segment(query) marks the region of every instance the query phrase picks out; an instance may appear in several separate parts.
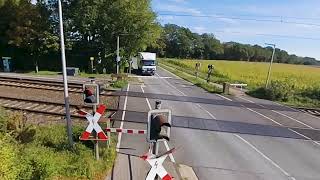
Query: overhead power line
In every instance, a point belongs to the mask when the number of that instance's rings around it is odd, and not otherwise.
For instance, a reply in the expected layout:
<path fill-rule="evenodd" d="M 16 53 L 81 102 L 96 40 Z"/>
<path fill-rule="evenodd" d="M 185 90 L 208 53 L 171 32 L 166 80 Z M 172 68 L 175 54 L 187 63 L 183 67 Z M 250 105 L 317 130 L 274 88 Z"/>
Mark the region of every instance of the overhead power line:
<path fill-rule="evenodd" d="M 212 15 L 203 15 L 185 14 L 167 13 L 158 13 L 158 15 L 163 16 L 172 16 L 187 17 L 204 18 L 209 18 L 222 19 L 220 18 L 235 20 L 253 21 L 262 22 L 280 23 L 290 24 L 305 25 L 311 26 L 320 27 L 320 24 L 312 23 L 301 22 L 293 21 L 289 21 L 281 19 L 278 20 L 274 19 L 267 19 L 249 18 L 245 18 L 230 16 Z"/>
<path fill-rule="evenodd" d="M 260 36 L 266 36 L 279 38 L 292 39 L 300 39 L 309 40 L 320 41 L 320 38 L 312 37 L 296 36 L 283 35 L 275 34 L 258 33 L 251 33 L 236 31 L 226 31 L 220 30 L 216 30 L 212 33 L 225 33 L 240 34 L 244 34 Z"/>
<path fill-rule="evenodd" d="M 231 14 L 219 13 L 215 13 L 213 14 L 209 14 L 212 16 L 224 16 L 241 17 L 248 17 L 265 18 L 273 18 L 290 19 L 294 19 L 309 20 L 320 21 L 320 18 L 309 17 L 305 17 L 289 16 L 273 15 L 261 15 L 239 14 Z M 174 14 L 178 12 L 170 11 L 159 11 L 156 13 L 164 13 L 162 14 L 172 13 Z"/>

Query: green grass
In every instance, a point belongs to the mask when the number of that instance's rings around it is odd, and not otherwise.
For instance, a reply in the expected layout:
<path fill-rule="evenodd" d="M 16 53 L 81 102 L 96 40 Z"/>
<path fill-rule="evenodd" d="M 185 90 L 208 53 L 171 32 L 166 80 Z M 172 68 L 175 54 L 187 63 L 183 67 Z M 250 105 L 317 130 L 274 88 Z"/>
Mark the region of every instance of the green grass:
<path fill-rule="evenodd" d="M 206 78 L 207 68 L 208 64 L 213 64 L 215 68 L 213 78 L 211 78 L 212 81 L 218 83 L 226 82 L 233 83 L 244 83 L 248 84 L 249 94 L 256 97 L 279 101 L 283 103 L 295 106 L 301 106 L 316 107 L 320 105 L 320 67 L 299 65 L 282 64 L 274 63 L 272 68 L 271 81 L 268 89 L 264 89 L 269 63 L 250 62 L 238 61 L 208 60 L 188 60 L 166 59 L 160 59 L 161 63 L 181 71 L 190 75 L 194 75 L 195 71 L 195 65 L 197 62 L 201 62 L 201 66 L 199 76 L 204 79 Z"/>
<path fill-rule="evenodd" d="M 50 71 L 40 71 L 37 73 L 34 72 L 36 71 L 31 71 L 33 72 L 29 72 L 25 74 L 34 75 L 44 75 L 48 76 L 59 75 L 60 72 Z"/>
<path fill-rule="evenodd" d="M 266 80 L 269 64 L 269 63 L 250 62 L 240 61 L 234 61 L 212 60 L 185 60 L 163 59 L 170 63 L 174 63 L 177 65 L 182 65 L 187 68 L 194 71 L 195 63 L 200 62 L 202 63 L 200 71 L 203 73 L 207 73 L 207 68 L 208 64 L 212 64 L 215 66 L 216 74 L 227 79 L 232 82 L 243 82 L 248 84 L 250 88 L 260 87 L 264 85 Z M 289 81 L 294 81 L 297 89 L 305 89 L 320 84 L 318 81 L 320 78 L 320 67 L 308 66 L 302 65 L 298 65 L 284 64 L 274 63 L 272 67 L 272 71 L 271 80 Z"/>
<path fill-rule="evenodd" d="M 128 82 L 127 80 L 116 80 L 118 81 L 114 81 L 113 84 L 112 82 L 110 86 L 114 88 L 122 88 L 126 86 L 127 86 Z"/>
<path fill-rule="evenodd" d="M 79 75 L 81 77 L 89 78 L 90 77 L 100 78 L 111 79 L 111 74 L 93 74 L 81 72 Z"/>
<path fill-rule="evenodd" d="M 106 143 L 100 143 L 100 154 L 101 160 L 97 161 L 94 159 L 92 142 L 79 141 L 79 137 L 85 128 L 86 127 L 73 126 L 73 133 L 75 144 L 73 148 L 69 148 L 68 144 L 65 126 L 62 125 L 38 126 L 27 125 L 21 122 L 21 115 L 14 113 L 8 113 L 0 109 L 0 127 L 2 127 L 0 131 L 0 179 L 104 179 L 107 174 L 111 169 L 116 156 L 115 146 L 115 138 L 112 138 L 112 147 L 108 148 L 104 147 Z"/>
<path fill-rule="evenodd" d="M 79 77 L 90 78 L 88 77 L 102 78 L 111 79 L 110 74 L 94 74 L 82 72 L 80 72 L 78 76 Z M 51 71 L 40 71 L 37 73 L 36 74 L 33 70 L 32 72 L 27 72 L 26 74 L 32 75 L 43 76 L 52 76 L 61 75 L 61 72 Z"/>

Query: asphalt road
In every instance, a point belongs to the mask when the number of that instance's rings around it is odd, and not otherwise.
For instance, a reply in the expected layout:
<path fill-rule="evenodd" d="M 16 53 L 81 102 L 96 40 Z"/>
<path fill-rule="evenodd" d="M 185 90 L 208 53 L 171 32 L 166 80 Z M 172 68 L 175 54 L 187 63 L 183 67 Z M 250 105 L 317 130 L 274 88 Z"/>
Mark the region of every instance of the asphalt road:
<path fill-rule="evenodd" d="M 173 176 L 177 177 L 174 166 L 170 161 L 191 166 L 200 180 L 225 179 L 229 180 L 238 179 L 250 180 L 257 179 L 278 179 L 315 180 L 320 178 L 320 143 L 308 139 L 319 139 L 317 130 L 320 126 L 320 119 L 268 101 L 247 97 L 228 97 L 209 93 L 159 68 L 155 77 L 142 77 L 144 84 L 131 84 L 127 90 L 142 94 L 162 94 L 152 96 L 152 98 L 138 97 L 121 97 L 121 108 L 128 110 L 124 113 L 119 113 L 116 118 L 141 122 L 146 122 L 146 112 L 153 108 L 155 99 L 161 99 L 161 97 L 171 97 L 162 99 L 162 107 L 171 109 L 176 119 L 176 125 L 181 120 L 188 119 L 188 128 L 181 128 L 184 126 L 176 126 L 171 129 L 171 139 L 167 146 L 162 142 L 160 151 L 164 151 L 170 147 L 177 147 L 178 149 L 171 158 L 166 159 L 165 167 Z M 137 157 L 147 151 L 148 147 L 145 141 L 145 135 L 130 135 L 122 134 L 118 146 L 120 151 L 112 176 L 107 179 L 138 179 L 144 179 L 150 167 L 147 163 Z M 146 129 L 146 123 L 118 122 L 114 126 L 126 128 Z M 207 125 L 224 122 L 224 127 L 220 129 L 229 129 L 229 133 L 209 130 L 204 130 Z M 241 126 L 244 130 L 239 133 L 231 133 L 233 126 Z M 273 133 L 278 133 L 280 137 L 273 137 Z M 258 132 L 262 131 L 261 135 L 252 135 Z M 269 132 L 263 132 L 266 128 Z"/>

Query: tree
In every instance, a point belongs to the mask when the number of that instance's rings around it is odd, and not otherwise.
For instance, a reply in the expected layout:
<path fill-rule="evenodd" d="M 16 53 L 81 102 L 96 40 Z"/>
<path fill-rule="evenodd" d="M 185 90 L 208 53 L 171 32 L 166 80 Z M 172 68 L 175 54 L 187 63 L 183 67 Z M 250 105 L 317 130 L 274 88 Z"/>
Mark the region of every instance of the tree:
<path fill-rule="evenodd" d="M 49 13 L 43 1 L 38 1 L 36 5 L 32 4 L 31 1 L 21 1 L 15 8 L 15 16 L 12 20 L 9 26 L 7 31 L 8 39 L 8 43 L 19 48 L 25 49 L 33 58 L 35 66 L 35 71 L 38 72 L 38 61 L 40 56 L 46 54 L 50 51 L 56 51 L 58 48 L 58 37 L 51 32 L 49 18 Z"/>
<path fill-rule="evenodd" d="M 0 0 L 0 45 L 5 46 L 8 44 L 9 39 L 7 32 L 8 34 L 8 29 L 10 28 L 10 24 L 16 19 L 15 14 L 16 16 L 17 10 L 18 2 L 14 0 Z"/>
<path fill-rule="evenodd" d="M 209 59 L 215 59 L 221 57 L 221 56 L 224 52 L 223 45 L 219 42 L 221 41 L 217 40 L 213 34 L 206 34 L 206 33 L 201 35 L 202 41 L 204 45 L 204 58 Z"/>
<path fill-rule="evenodd" d="M 129 57 L 134 55 L 139 51 L 143 51 L 149 46 L 155 46 L 156 43 L 161 33 L 161 29 L 159 25 L 156 21 L 156 15 L 151 9 L 150 0 L 132 0 L 128 1 L 118 0 L 99 0 L 91 2 L 84 0 L 70 0 L 66 14 L 69 19 L 68 30 L 71 31 L 69 38 L 77 42 L 76 43 L 73 48 L 83 49 L 85 48 L 90 55 L 94 56 L 101 52 L 105 58 L 108 54 L 114 57 L 116 50 L 116 43 L 117 36 L 120 36 L 120 47 L 122 56 Z"/>

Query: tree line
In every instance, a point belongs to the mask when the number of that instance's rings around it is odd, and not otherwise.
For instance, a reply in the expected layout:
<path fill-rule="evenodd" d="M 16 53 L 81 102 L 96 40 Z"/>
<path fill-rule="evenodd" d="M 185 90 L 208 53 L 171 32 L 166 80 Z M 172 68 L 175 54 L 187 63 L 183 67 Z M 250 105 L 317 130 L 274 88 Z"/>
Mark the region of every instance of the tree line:
<path fill-rule="evenodd" d="M 156 41 L 159 37 L 161 32 L 161 27 L 156 20 L 156 15 L 151 8 L 151 0 L 132 0 L 128 1 L 118 0 L 97 0 L 93 1 L 81 0 L 62 0 L 67 60 L 68 65 L 83 66 L 84 69 L 88 67 L 89 57 L 95 57 L 97 64 L 102 67 L 113 69 L 116 53 L 117 36 L 120 36 L 120 55 L 125 59 L 136 54 L 138 51 L 142 51 L 149 47 L 157 47 Z M 57 0 L 37 0 L 35 4 L 30 0 L 0 0 L 0 56 L 11 56 L 15 59 L 20 59 L 22 64 L 27 64 L 31 61 L 33 65 L 43 64 L 52 67 L 49 61 L 59 63 L 59 45 L 59 18 Z"/>
<path fill-rule="evenodd" d="M 213 34 L 204 33 L 204 34 L 193 33 L 190 29 L 173 24 L 167 24 L 163 26 L 163 30 L 160 38 L 158 41 L 159 47 L 155 49 L 150 48 L 150 50 L 155 51 L 162 57 L 177 58 L 209 59 L 220 59 L 229 60 L 246 61 L 265 62 L 270 61 L 273 49 L 272 47 L 263 47 L 256 45 L 243 44 L 235 42 L 227 42 L 223 43 L 216 38 Z M 315 58 L 307 57 L 300 57 L 293 54 L 289 54 L 284 50 L 276 48 L 275 54 L 274 61 L 280 63 L 297 64 L 314 65 L 319 64 Z"/>
<path fill-rule="evenodd" d="M 220 59 L 250 61 L 269 61 L 272 53 L 272 47 L 265 48 L 257 45 L 249 45 L 232 42 L 222 43 L 212 34 L 205 33 L 201 34 L 194 33 L 187 28 L 182 27 L 172 24 L 161 26 L 157 20 L 156 14 L 151 8 L 151 0 L 132 0 L 128 1 L 118 0 L 97 0 L 93 1 L 81 0 L 63 0 L 63 17 L 65 32 L 65 39 L 67 60 L 68 66 L 75 66 L 88 71 L 90 57 L 95 57 L 95 63 L 100 70 L 104 67 L 111 72 L 114 70 L 116 52 L 117 36 L 120 36 L 120 54 L 122 58 L 122 64 L 127 59 L 135 55 L 140 51 L 148 51 L 157 52 L 160 57 L 184 58 L 207 59 Z M 57 0 L 37 0 L 35 4 L 30 0 L 0 0 L 0 56 L 12 56 L 18 69 L 33 69 L 37 70 L 38 66 L 43 69 L 50 70 L 60 70 L 59 31 L 59 21 Z M 304 57 L 299 57 L 295 55 L 290 55 L 284 50 L 276 49 L 275 62 L 302 64 L 316 64 L 317 62 L 314 58 Z"/>

